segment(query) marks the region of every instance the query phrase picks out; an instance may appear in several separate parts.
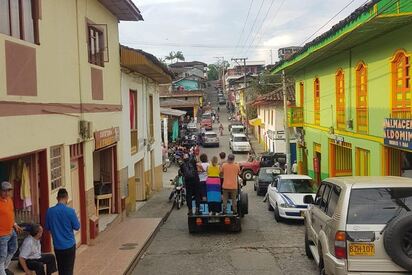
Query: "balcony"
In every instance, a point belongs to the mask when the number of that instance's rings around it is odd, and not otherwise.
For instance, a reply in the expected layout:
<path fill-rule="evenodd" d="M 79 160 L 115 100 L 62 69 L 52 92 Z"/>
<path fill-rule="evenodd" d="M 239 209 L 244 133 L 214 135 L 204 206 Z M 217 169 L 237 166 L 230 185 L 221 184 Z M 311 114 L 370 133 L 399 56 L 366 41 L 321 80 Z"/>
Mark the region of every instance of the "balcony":
<path fill-rule="evenodd" d="M 138 143 L 138 136 L 137 129 L 131 129 L 130 133 L 131 135 L 131 154 L 133 155 L 137 153 L 139 148 Z"/>
<path fill-rule="evenodd" d="M 303 107 L 291 106 L 289 107 L 288 108 L 288 126 L 291 127 L 303 127 L 304 121 L 303 111 Z"/>

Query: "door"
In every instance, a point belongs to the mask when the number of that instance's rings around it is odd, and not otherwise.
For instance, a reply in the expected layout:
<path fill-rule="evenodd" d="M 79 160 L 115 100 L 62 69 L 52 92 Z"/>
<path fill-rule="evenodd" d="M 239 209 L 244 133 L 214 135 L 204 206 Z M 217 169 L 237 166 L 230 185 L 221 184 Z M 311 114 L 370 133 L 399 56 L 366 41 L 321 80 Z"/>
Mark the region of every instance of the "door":
<path fill-rule="evenodd" d="M 79 164 L 77 160 L 75 160 L 70 162 L 71 171 L 71 175 L 72 197 L 72 205 L 75 211 L 79 221 L 81 220 L 81 215 L 80 194 L 80 185 L 79 174 L 80 176 L 79 169 Z M 76 246 L 81 244 L 81 231 L 79 230 L 80 231 L 75 231 Z"/>

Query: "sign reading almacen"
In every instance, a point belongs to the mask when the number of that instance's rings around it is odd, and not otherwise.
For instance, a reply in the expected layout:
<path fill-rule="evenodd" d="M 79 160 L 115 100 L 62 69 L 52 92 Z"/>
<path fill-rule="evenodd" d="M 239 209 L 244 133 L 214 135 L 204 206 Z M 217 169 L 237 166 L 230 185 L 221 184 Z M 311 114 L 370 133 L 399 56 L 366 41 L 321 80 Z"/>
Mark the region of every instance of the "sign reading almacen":
<path fill-rule="evenodd" d="M 412 120 L 410 119 L 385 118 L 384 123 L 384 144 L 391 146 L 396 147 L 412 150 Z"/>

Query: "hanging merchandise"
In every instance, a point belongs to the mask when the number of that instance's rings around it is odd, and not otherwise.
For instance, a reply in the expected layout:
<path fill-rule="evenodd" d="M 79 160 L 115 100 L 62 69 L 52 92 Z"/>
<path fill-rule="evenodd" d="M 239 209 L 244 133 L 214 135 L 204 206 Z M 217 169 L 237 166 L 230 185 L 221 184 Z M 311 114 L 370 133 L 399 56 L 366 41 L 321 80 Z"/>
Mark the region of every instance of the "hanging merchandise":
<path fill-rule="evenodd" d="M 23 163 L 22 174 L 21 184 L 20 189 L 20 197 L 22 201 L 23 199 L 23 204 L 24 208 L 30 207 L 32 206 L 31 189 L 29 169 L 26 163 Z"/>
<path fill-rule="evenodd" d="M 19 160 L 12 163 L 11 168 L 9 179 L 9 181 L 13 186 L 13 194 L 14 208 L 17 209 L 22 209 L 24 208 L 24 204 L 20 194 L 21 190 L 21 179 L 23 166 L 23 162 L 20 158 Z"/>

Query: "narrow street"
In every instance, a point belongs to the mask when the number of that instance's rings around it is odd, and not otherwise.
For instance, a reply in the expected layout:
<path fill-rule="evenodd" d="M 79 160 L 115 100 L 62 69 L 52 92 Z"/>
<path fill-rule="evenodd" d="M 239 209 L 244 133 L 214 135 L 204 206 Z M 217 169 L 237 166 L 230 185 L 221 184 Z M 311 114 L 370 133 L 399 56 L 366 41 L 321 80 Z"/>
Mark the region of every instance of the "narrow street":
<path fill-rule="evenodd" d="M 289 222 L 277 223 L 274 218 L 273 212 L 268 211 L 267 204 L 263 202 L 263 197 L 257 196 L 253 189 L 253 182 L 249 182 L 244 190 L 249 194 L 249 213 L 242 221 L 242 233 L 230 233 L 214 230 L 192 235 L 188 233 L 187 222 L 187 207 L 177 210 L 173 210 L 167 221 L 161 228 L 154 240 L 134 270 L 132 274 L 283 274 L 304 275 L 319 274 L 314 262 L 306 257 L 304 250 L 304 227 L 302 222 Z M 222 151 L 229 153 L 227 128 L 228 124 L 226 109 L 223 105 L 220 113 L 225 129 L 225 134 L 220 140 L 220 148 L 202 148 L 202 152 L 206 153 L 210 158 Z M 216 106 L 214 89 L 208 88 L 206 92 L 211 103 Z M 246 155 L 236 154 L 236 161 L 242 161 L 246 160 Z M 217 131 L 216 123 L 213 129 Z"/>

